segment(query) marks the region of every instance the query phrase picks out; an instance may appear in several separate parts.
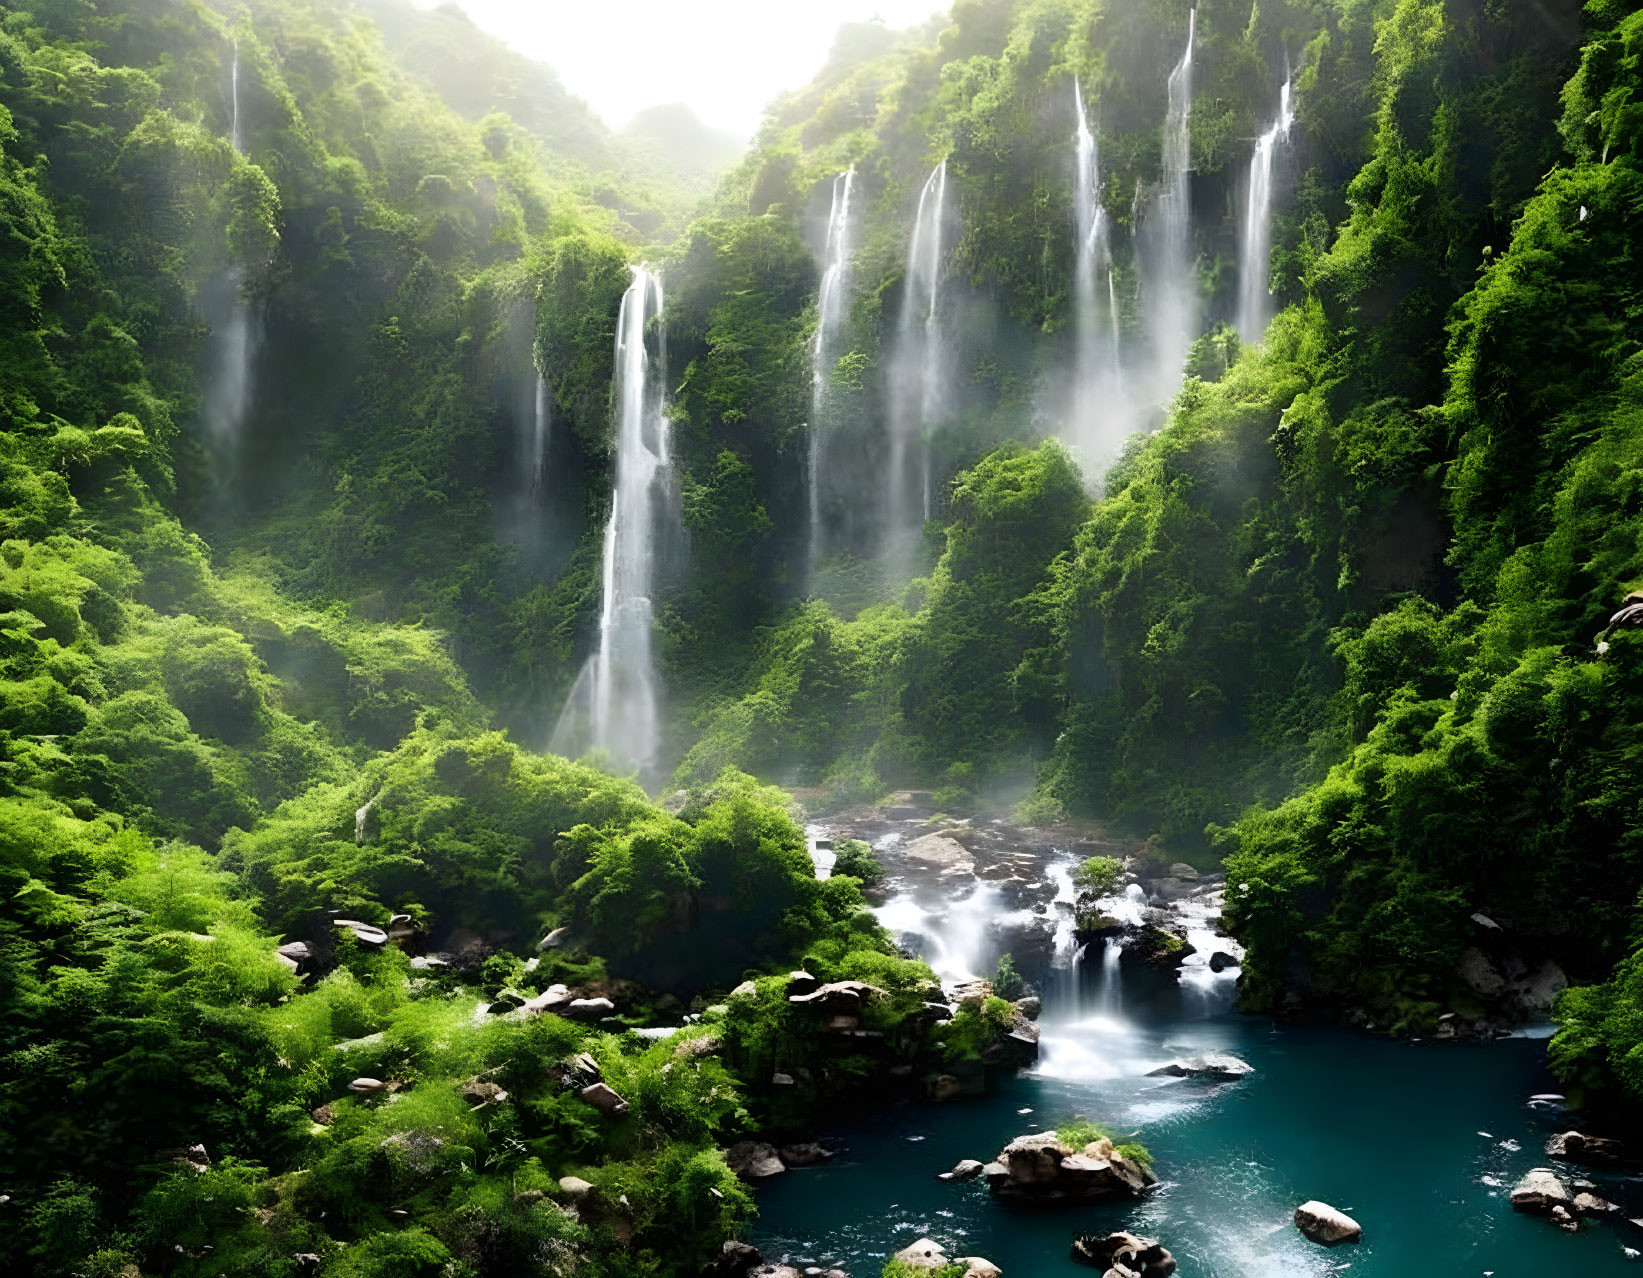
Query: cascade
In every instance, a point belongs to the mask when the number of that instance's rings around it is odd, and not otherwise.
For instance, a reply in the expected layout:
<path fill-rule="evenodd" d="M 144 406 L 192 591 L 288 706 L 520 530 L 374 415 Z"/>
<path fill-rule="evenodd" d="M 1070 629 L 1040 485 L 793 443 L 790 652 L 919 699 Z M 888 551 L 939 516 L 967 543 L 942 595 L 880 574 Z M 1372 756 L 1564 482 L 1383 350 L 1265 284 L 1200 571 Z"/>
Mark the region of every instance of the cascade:
<path fill-rule="evenodd" d="M 254 312 L 243 296 L 247 273 L 244 263 L 232 262 L 221 269 L 205 284 L 200 303 L 211 333 L 208 349 L 208 370 L 203 380 L 201 408 L 203 421 L 215 450 L 224 463 L 218 482 L 229 480 L 238 469 L 241 429 L 250 405 L 252 363 L 256 337 Z M 236 153 L 245 155 L 240 100 L 240 51 L 235 41 L 230 76 L 230 141 Z"/>
<path fill-rule="evenodd" d="M 658 535 L 668 524 L 673 489 L 669 481 L 668 424 L 664 407 L 665 340 L 659 331 L 655 356 L 646 346 L 647 324 L 663 310 L 663 291 L 659 279 L 643 266 L 633 268 L 633 279 L 621 302 L 615 346 L 616 456 L 611 510 L 604 536 L 599 644 L 580 672 L 553 731 L 552 750 L 573 756 L 591 749 L 608 752 L 619 766 L 648 775 L 654 764 L 660 720 L 658 687 L 652 652 L 652 595 L 657 579 Z"/>
<path fill-rule="evenodd" d="M 921 190 L 907 262 L 902 312 L 900 319 L 890 445 L 888 528 L 894 538 L 915 531 L 930 511 L 930 455 L 926 431 L 944 409 L 946 365 L 940 306 L 945 225 L 948 216 L 946 160 L 942 161 L 932 172 Z"/>
<path fill-rule="evenodd" d="M 1274 188 L 1275 160 L 1280 146 L 1287 141 L 1294 120 L 1291 102 L 1292 82 L 1287 75 L 1281 89 L 1278 116 L 1272 126 L 1258 139 L 1251 158 L 1243 226 L 1240 241 L 1240 290 L 1237 329 L 1244 341 L 1253 343 L 1261 338 L 1269 321 L 1270 297 L 1269 280 Z"/>
<path fill-rule="evenodd" d="M 1162 186 L 1142 227 L 1143 306 L 1150 348 L 1150 371 L 1144 397 L 1155 408 L 1162 409 L 1175 394 L 1198 323 L 1198 299 L 1190 209 L 1191 119 L 1196 10 L 1192 10 L 1185 53 L 1168 78 L 1168 103 L 1162 143 Z"/>
<path fill-rule="evenodd" d="M 839 343 L 848 313 L 850 264 L 853 247 L 851 240 L 851 210 L 855 173 L 854 164 L 834 181 L 825 245 L 824 270 L 819 290 L 817 326 L 812 351 L 812 404 L 809 446 L 809 557 L 811 577 L 826 550 L 822 520 L 823 439 L 828 411 L 831 372 L 840 354 Z"/>
<path fill-rule="evenodd" d="M 1075 219 L 1074 328 L 1077 351 L 1073 393 L 1075 436 L 1099 470 L 1115 451 L 1125 430 L 1122 411 L 1114 399 L 1119 386 L 1120 355 L 1116 291 L 1113 275 L 1109 222 L 1099 192 L 1099 147 L 1088 123 L 1079 80 L 1074 77 L 1075 137 Z M 1109 346 L 1105 355 L 1101 351 L 1098 293 L 1098 280 L 1104 268 L 1106 275 Z"/>
<path fill-rule="evenodd" d="M 528 491 L 534 504 L 540 502 L 546 477 L 551 425 L 551 402 L 546 378 L 538 371 L 535 377 L 531 430 L 526 440 L 523 460 L 526 470 Z"/>

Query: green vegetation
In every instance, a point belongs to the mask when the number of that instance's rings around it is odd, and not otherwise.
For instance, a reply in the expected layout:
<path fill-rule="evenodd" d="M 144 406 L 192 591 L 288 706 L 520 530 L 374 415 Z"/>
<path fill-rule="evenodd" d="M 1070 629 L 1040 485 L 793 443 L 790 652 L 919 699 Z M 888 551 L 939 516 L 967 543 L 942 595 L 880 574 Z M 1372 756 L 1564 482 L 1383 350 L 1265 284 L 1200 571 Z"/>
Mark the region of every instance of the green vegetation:
<path fill-rule="evenodd" d="M 1094 897 L 1109 895 L 1115 891 L 1122 879 L 1123 864 L 1112 857 L 1090 857 L 1072 871 L 1072 881 L 1082 894 Z"/>

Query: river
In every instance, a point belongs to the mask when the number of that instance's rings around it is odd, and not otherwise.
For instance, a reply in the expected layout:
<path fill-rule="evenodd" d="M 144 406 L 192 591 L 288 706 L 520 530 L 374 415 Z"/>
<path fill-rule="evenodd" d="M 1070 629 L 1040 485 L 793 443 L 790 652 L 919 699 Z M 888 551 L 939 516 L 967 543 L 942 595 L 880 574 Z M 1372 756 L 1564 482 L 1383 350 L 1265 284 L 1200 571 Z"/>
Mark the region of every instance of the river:
<path fill-rule="evenodd" d="M 1093 848 L 1058 846 L 1054 837 L 997 823 L 958 832 L 971 860 L 927 861 L 905 855 L 920 823 L 858 820 L 822 831 L 868 836 L 893 874 L 880 916 L 949 980 L 988 970 L 1009 949 L 1045 996 L 1040 1064 L 983 1095 L 937 1105 L 905 1102 L 824 1125 L 819 1135 L 842 1151 L 825 1166 L 787 1172 L 762 1186 L 754 1241 L 767 1256 L 798 1266 L 840 1267 L 856 1278 L 876 1278 L 886 1254 L 928 1235 L 954 1255 L 983 1255 L 1014 1277 L 1093 1273 L 1068 1257 L 1073 1236 L 1125 1228 L 1159 1239 L 1179 1260 L 1181 1278 L 1277 1278 L 1342 1273 L 1410 1277 L 1630 1273 L 1628 1248 L 1643 1247 L 1643 1230 L 1590 1223 L 1573 1235 L 1511 1209 L 1507 1193 L 1524 1171 L 1546 1164 L 1544 1141 L 1573 1122 L 1531 1096 L 1558 1090 L 1544 1068 L 1544 1038 L 1410 1044 L 1331 1028 L 1278 1024 L 1233 1010 L 1234 973 L 1210 974 L 1201 951 L 1176 986 L 1129 962 L 1108 965 L 1092 952 L 1069 972 L 1066 869 Z M 1151 1149 L 1162 1184 L 1144 1201 L 1026 1212 L 996 1203 L 982 1181 L 947 1183 L 934 1178 L 964 1157 L 988 1161 L 1015 1135 L 1060 1125 L 1079 1114 Z M 1317 1198 L 1349 1212 L 1365 1229 L 1363 1243 L 1328 1250 L 1304 1239 L 1291 1222 L 1295 1206 Z M 1147 1077 L 1146 1071 L 1174 1056 L 1227 1051 L 1255 1066 L 1253 1077 L 1231 1084 Z M 1637 1198 L 1634 1178 L 1586 1174 L 1610 1200 Z M 1212 911 L 1189 909 L 1189 924 L 1207 926 Z"/>

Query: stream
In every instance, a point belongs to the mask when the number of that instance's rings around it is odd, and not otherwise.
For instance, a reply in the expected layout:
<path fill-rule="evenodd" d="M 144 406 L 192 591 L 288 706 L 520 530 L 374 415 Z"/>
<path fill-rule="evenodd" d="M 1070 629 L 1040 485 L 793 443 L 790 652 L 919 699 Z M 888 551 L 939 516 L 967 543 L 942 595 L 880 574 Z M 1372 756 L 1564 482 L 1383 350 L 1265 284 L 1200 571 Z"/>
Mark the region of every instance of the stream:
<path fill-rule="evenodd" d="M 890 876 L 878 917 L 947 982 L 988 974 L 1006 950 L 1044 999 L 1039 1065 L 981 1095 L 935 1104 L 904 1102 L 824 1123 L 817 1137 L 841 1151 L 825 1166 L 793 1170 L 762 1184 L 753 1242 L 770 1258 L 876 1278 L 887 1254 L 927 1235 L 955 1255 L 985 1256 L 1009 1275 L 1091 1274 L 1068 1256 L 1073 1236 L 1125 1228 L 1160 1240 L 1177 1257 L 1182 1278 L 1267 1278 L 1328 1274 L 1426 1276 L 1643 1273 L 1628 1262 L 1643 1245 L 1643 1228 L 1587 1222 L 1576 1235 L 1511 1209 L 1507 1195 L 1523 1172 L 1546 1164 L 1545 1140 L 1575 1123 L 1532 1095 L 1558 1091 L 1544 1067 L 1544 1033 L 1486 1042 L 1409 1042 L 1241 1015 L 1234 1008 L 1236 970 L 1210 971 L 1208 953 L 1238 948 L 1213 934 L 1219 899 L 1212 883 L 1172 907 L 1196 949 L 1173 983 L 1100 941 L 1081 953 L 1072 934 L 1070 869 L 1085 857 L 1133 851 L 993 822 L 955 831 L 951 845 L 931 845 L 922 814 L 892 811 L 812 827 L 812 836 L 868 838 Z M 1084 1116 L 1150 1148 L 1161 1183 L 1145 1200 L 1025 1211 L 995 1202 L 983 1180 L 949 1184 L 935 1178 L 963 1158 L 990 1160 L 1014 1136 L 1059 1125 Z M 1328 1250 L 1305 1239 L 1291 1222 L 1294 1208 L 1316 1198 L 1352 1214 L 1364 1227 L 1363 1243 Z M 1226 1051 L 1255 1066 L 1254 1076 L 1232 1084 L 1146 1076 L 1171 1057 Z M 1635 1210 L 1639 1178 L 1568 1168 L 1597 1183 L 1599 1194 Z M 1144 893 L 1136 885 L 1108 903 L 1110 913 L 1146 910 Z"/>

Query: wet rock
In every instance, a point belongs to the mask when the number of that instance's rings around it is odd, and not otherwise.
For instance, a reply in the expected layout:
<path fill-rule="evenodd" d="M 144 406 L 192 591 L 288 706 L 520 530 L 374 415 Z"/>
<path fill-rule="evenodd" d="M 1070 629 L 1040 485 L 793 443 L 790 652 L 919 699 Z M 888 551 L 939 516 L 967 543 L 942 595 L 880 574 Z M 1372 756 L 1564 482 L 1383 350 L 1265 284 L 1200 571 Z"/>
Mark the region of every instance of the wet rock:
<path fill-rule="evenodd" d="M 1535 1214 L 1549 1215 L 1555 1207 L 1567 1208 L 1571 1201 L 1569 1192 L 1555 1172 L 1546 1168 L 1536 1168 L 1527 1173 L 1510 1192 L 1510 1203 L 1514 1210 Z"/>
<path fill-rule="evenodd" d="M 335 919 L 334 927 L 345 929 L 351 933 L 359 943 L 371 948 L 384 948 L 388 943 L 388 933 L 381 928 L 355 920 L 347 919 Z"/>
<path fill-rule="evenodd" d="M 1361 1240 L 1363 1229 L 1354 1219 L 1330 1205 L 1314 1200 L 1303 1204 L 1295 1210 L 1294 1223 L 1305 1236 L 1315 1242 L 1328 1246 Z"/>
<path fill-rule="evenodd" d="M 745 1180 L 756 1180 L 767 1179 L 786 1171 L 786 1167 L 778 1155 L 774 1146 L 766 1142 L 742 1141 L 734 1144 L 725 1151 L 725 1160 L 730 1169 Z"/>
<path fill-rule="evenodd" d="M 777 1152 L 782 1163 L 789 1168 L 800 1168 L 818 1165 L 834 1157 L 834 1151 L 816 1142 L 802 1142 L 780 1147 Z"/>
<path fill-rule="evenodd" d="M 1588 1136 L 1578 1131 L 1569 1131 L 1553 1135 L 1546 1145 L 1547 1156 L 1567 1162 L 1589 1165 L 1606 1165 L 1620 1161 L 1624 1155 L 1624 1148 L 1619 1141 L 1609 1138 Z"/>
<path fill-rule="evenodd" d="M 1163 1077 L 1167 1076 L 1211 1079 L 1218 1081 L 1235 1081 L 1247 1077 L 1255 1072 L 1253 1067 L 1240 1059 L 1226 1054 L 1208 1054 L 1200 1056 L 1179 1058 L 1147 1072 L 1149 1077 Z"/>
<path fill-rule="evenodd" d="M 950 1171 L 939 1174 L 938 1179 L 949 1181 L 966 1181 L 974 1179 L 982 1174 L 984 1166 L 979 1160 L 965 1159 L 958 1162 Z"/>
<path fill-rule="evenodd" d="M 388 1090 L 389 1084 L 385 1081 L 370 1077 L 362 1076 L 354 1079 L 348 1085 L 348 1090 L 357 1095 L 366 1096 L 378 1094 Z"/>
<path fill-rule="evenodd" d="M 1042 1011 L 1042 1000 L 1035 996 L 1029 996 L 1016 1000 L 1013 1005 L 1019 1014 L 1029 1020 L 1037 1020 Z"/>
<path fill-rule="evenodd" d="M 1155 1239 L 1141 1237 L 1125 1230 L 1103 1236 L 1083 1235 L 1074 1239 L 1070 1258 L 1079 1263 L 1106 1270 L 1107 1278 L 1166 1278 L 1176 1272 L 1177 1263 L 1171 1253 Z"/>
<path fill-rule="evenodd" d="M 563 1007 L 562 1014 L 571 1019 L 586 1021 L 596 1021 L 615 1013 L 615 1004 L 609 998 L 580 998 L 571 1000 Z"/>
<path fill-rule="evenodd" d="M 1208 965 L 1211 971 L 1219 973 L 1229 968 L 1239 966 L 1239 958 L 1225 951 L 1216 950 L 1211 956 Z"/>
<path fill-rule="evenodd" d="M 920 1238 L 909 1246 L 893 1253 L 891 1259 L 910 1267 L 933 1270 L 940 1269 L 951 1263 L 943 1247 L 929 1238 Z"/>
<path fill-rule="evenodd" d="M 1038 1204 L 1076 1203 L 1138 1196 L 1156 1182 L 1156 1178 L 1143 1164 L 1117 1153 L 1110 1141 L 1092 1142 L 1081 1151 L 1065 1145 L 1053 1131 L 1019 1136 L 1003 1149 L 996 1160 L 1007 1173 L 1001 1180 L 988 1177 L 993 1193 L 1002 1200 Z"/>
<path fill-rule="evenodd" d="M 899 849 L 900 855 L 938 868 L 942 875 L 974 875 L 976 867 L 974 858 L 963 846 L 953 839 L 942 834 L 930 833 L 909 841 Z"/>
<path fill-rule="evenodd" d="M 604 1082 L 596 1082 L 581 1088 L 578 1093 L 581 1098 L 600 1111 L 618 1117 L 628 1112 L 629 1105 L 617 1092 Z"/>

